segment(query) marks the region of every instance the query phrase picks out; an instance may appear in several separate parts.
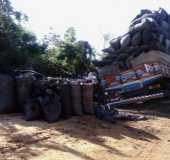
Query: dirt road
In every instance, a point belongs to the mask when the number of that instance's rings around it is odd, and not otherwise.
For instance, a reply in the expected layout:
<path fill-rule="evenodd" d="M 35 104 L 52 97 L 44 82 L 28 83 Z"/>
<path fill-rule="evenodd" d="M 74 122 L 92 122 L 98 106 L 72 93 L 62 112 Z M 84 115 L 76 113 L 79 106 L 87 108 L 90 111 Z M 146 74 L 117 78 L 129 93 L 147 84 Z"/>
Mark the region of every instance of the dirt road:
<path fill-rule="evenodd" d="M 75 117 L 69 120 L 51 124 L 41 121 L 28 122 L 24 121 L 20 115 L 0 116 L 0 160 L 166 160 L 170 159 L 170 119 L 167 117 L 151 117 L 149 120 L 136 122 L 119 122 L 115 124 L 101 121 L 93 117 L 87 116 L 79 118 Z"/>

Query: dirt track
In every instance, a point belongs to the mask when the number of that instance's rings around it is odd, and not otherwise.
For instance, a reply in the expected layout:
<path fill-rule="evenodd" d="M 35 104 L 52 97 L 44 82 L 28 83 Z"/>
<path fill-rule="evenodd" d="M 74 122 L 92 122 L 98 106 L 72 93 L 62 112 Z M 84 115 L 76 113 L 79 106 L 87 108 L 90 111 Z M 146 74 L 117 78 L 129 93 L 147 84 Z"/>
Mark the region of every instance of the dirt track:
<path fill-rule="evenodd" d="M 24 121 L 20 115 L 12 115 L 4 116 L 0 116 L 0 160 L 86 160 L 84 159 L 93 160 L 166 160 L 170 159 L 170 119 L 166 117 L 153 117 L 147 121 L 133 122 L 119 122 L 115 124 L 112 124 L 98 120 L 93 117 L 87 116 L 80 118 L 76 117 L 69 120 L 51 124 L 39 121 L 29 122 Z"/>

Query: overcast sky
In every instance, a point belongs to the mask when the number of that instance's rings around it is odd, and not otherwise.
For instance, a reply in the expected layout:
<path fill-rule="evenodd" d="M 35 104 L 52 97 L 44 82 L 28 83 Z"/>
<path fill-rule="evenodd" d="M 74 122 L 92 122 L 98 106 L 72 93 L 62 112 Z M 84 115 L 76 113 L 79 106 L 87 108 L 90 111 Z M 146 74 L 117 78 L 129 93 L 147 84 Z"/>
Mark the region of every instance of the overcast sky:
<path fill-rule="evenodd" d="M 26 25 L 27 28 L 35 33 L 40 38 L 45 34 L 49 33 L 51 26 L 56 33 L 62 35 L 67 28 L 71 26 L 75 27 L 77 34 L 77 38 L 80 40 L 88 40 L 99 52 L 103 47 L 103 34 L 109 33 L 115 37 L 127 31 L 130 21 L 139 13 L 141 9 L 157 9 L 161 7 L 165 8 L 170 14 L 170 0 L 12 0 L 13 4 L 16 9 L 21 11 L 28 15 L 29 21 Z"/>

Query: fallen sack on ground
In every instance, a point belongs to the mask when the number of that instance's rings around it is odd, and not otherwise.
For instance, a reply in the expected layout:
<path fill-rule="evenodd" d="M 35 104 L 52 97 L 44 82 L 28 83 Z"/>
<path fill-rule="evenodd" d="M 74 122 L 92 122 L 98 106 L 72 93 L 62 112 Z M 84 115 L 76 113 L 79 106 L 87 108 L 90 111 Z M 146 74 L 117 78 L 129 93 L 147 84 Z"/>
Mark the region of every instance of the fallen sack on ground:
<path fill-rule="evenodd" d="M 126 112 L 122 112 L 121 110 L 121 112 L 115 109 L 110 110 L 110 109 L 107 108 L 107 106 L 96 106 L 95 109 L 95 114 L 97 118 L 111 122 L 116 122 L 118 120 L 134 121 L 140 120 L 144 120 L 148 119 L 144 116 L 132 114 Z"/>
<path fill-rule="evenodd" d="M 119 113 L 118 112 L 117 110 L 112 110 L 112 112 L 108 111 L 104 106 L 95 106 L 94 108 L 94 112 L 97 118 L 102 119 L 100 120 L 105 120 L 110 122 L 115 123 L 114 115 Z"/>
<path fill-rule="evenodd" d="M 130 121 L 145 120 L 148 119 L 146 117 L 141 115 L 137 115 L 125 112 L 121 111 L 119 111 L 118 114 L 115 114 L 114 117 L 115 120 L 123 120 L 127 121 L 125 120 Z"/>

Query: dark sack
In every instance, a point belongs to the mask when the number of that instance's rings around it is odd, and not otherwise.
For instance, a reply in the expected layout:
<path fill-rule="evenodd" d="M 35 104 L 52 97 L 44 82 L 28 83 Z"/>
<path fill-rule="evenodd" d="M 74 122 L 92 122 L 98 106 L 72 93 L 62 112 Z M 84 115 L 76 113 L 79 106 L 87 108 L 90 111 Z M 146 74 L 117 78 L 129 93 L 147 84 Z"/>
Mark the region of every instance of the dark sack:
<path fill-rule="evenodd" d="M 138 32 L 134 34 L 132 38 L 132 42 L 131 40 L 132 46 L 134 46 L 139 45 L 141 42 L 141 38 L 142 40 L 141 36 L 141 32 Z"/>
<path fill-rule="evenodd" d="M 13 112 L 16 110 L 14 91 L 14 81 L 12 77 L 8 75 L 2 74 L 0 74 L 0 83 L 1 81 L 0 86 L 0 114 L 12 113 Z"/>
<path fill-rule="evenodd" d="M 16 76 L 16 87 L 17 97 L 18 105 L 21 111 L 23 111 L 23 106 L 25 105 L 26 101 L 27 100 L 31 98 L 32 89 L 33 85 L 33 78 L 31 76 L 27 77 L 22 77 L 18 76 L 17 78 Z"/>
<path fill-rule="evenodd" d="M 47 103 L 41 104 L 42 110 L 44 117 L 47 122 L 52 123 L 58 121 L 61 116 L 61 104 L 59 96 L 55 95 L 56 96 L 48 99 L 50 100 L 47 100 Z"/>
<path fill-rule="evenodd" d="M 110 42 L 110 44 L 114 50 L 119 50 L 120 48 L 120 38 L 115 38 L 117 39 L 112 39 Z"/>
<path fill-rule="evenodd" d="M 24 106 L 24 119 L 28 121 L 35 120 L 39 118 L 40 118 L 41 113 L 40 106 L 35 100 L 27 100 Z"/>
<path fill-rule="evenodd" d="M 84 83 L 83 86 L 82 99 L 83 97 L 83 109 L 86 114 L 94 114 L 93 101 L 93 84 L 91 83 Z"/>
<path fill-rule="evenodd" d="M 71 91 L 70 84 L 68 83 L 63 83 L 61 86 L 61 97 L 62 111 L 62 117 L 65 118 L 70 118 L 72 115 L 72 110 L 71 95 Z"/>
<path fill-rule="evenodd" d="M 159 40 L 160 44 L 163 44 L 164 42 L 165 37 L 163 36 L 165 35 L 161 34 L 159 36 Z"/>
<path fill-rule="evenodd" d="M 129 46 L 129 45 L 131 41 L 131 39 L 130 34 L 126 34 L 126 35 L 122 37 L 120 42 L 121 44 L 121 49 L 123 49 Z"/>
<path fill-rule="evenodd" d="M 158 12 L 160 16 L 161 19 L 163 20 L 167 20 L 168 19 L 168 15 L 166 11 L 162 8 L 160 8 Z"/>
<path fill-rule="evenodd" d="M 169 28 L 169 24 L 165 21 L 161 21 L 161 25 L 162 29 L 167 31 Z"/>
<path fill-rule="evenodd" d="M 78 116 L 79 116 L 83 115 L 82 106 L 82 102 L 81 91 L 81 87 L 79 83 L 77 82 L 73 82 L 75 83 L 71 83 L 71 95 L 72 99 L 73 113 Z"/>
<path fill-rule="evenodd" d="M 147 31 L 143 31 L 142 36 L 142 42 L 146 44 L 150 42 L 152 40 L 153 36 L 151 32 L 146 30 Z"/>

